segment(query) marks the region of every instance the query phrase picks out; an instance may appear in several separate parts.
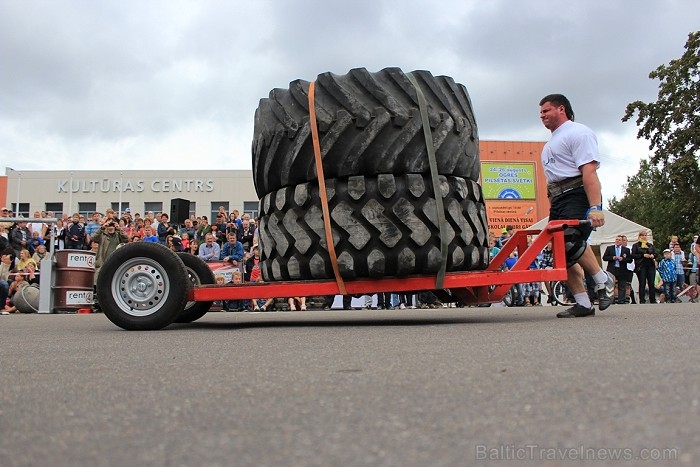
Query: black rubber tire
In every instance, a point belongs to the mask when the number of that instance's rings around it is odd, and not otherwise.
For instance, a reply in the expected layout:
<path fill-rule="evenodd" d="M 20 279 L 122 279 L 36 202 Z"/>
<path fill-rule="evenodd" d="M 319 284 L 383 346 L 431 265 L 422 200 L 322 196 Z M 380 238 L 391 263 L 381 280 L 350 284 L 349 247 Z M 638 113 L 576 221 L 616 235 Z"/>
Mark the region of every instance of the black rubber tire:
<path fill-rule="evenodd" d="M 326 180 L 331 223 L 340 272 L 344 279 L 394 276 L 401 277 L 413 274 L 432 274 L 439 270 L 441 262 L 439 230 L 435 198 L 429 176 L 414 174 L 399 176 L 384 174 L 375 177 L 352 176 L 347 180 Z M 260 239 L 262 248 L 261 270 L 265 281 L 334 278 L 327 247 L 317 183 L 307 183 L 278 190 L 265 196 L 261 201 Z M 488 264 L 488 234 L 485 207 L 480 186 L 475 182 L 461 178 L 440 176 L 440 185 L 445 211 L 448 251 L 447 271 L 483 270 Z"/>
<path fill-rule="evenodd" d="M 430 172 L 416 90 L 404 72 L 397 68 L 387 68 L 372 74 L 362 67 L 341 76 L 327 72 L 316 77 L 315 106 L 325 178 L 330 179 L 360 175 L 371 176 L 381 173 L 398 175 Z M 309 118 L 308 94 L 309 82 L 300 80 L 290 82 L 289 89 L 273 89 L 267 98 L 261 99 L 255 114 L 253 146 L 253 174 L 256 191 L 259 197 L 281 188 L 315 180 L 316 176 Z M 446 76 L 433 76 L 429 71 L 413 71 L 413 75 L 425 97 L 439 174 L 457 176 L 477 181 L 479 176 L 478 132 L 469 95 L 465 87 Z"/>
<path fill-rule="evenodd" d="M 215 278 L 214 274 L 205 261 L 198 257 L 189 253 L 182 252 L 178 252 L 177 255 L 182 261 L 185 266 L 191 286 L 210 285 L 215 283 Z M 210 309 L 213 302 L 209 301 L 188 301 L 183 310 L 173 322 L 180 323 L 187 323 L 195 321 L 203 317 Z"/>
<path fill-rule="evenodd" d="M 174 252 L 159 244 L 141 242 L 125 244 L 110 255 L 102 266 L 96 284 L 101 309 L 110 321 L 125 330 L 155 330 L 163 328 L 172 323 L 184 309 L 190 288 L 190 283 L 184 264 Z"/>

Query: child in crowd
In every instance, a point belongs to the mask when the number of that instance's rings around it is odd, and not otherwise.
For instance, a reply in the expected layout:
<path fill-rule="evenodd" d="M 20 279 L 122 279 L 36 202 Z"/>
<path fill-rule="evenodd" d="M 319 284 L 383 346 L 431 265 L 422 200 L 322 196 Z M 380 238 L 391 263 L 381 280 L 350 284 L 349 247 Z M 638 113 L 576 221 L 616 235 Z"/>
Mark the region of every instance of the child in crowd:
<path fill-rule="evenodd" d="M 274 298 L 269 298 L 265 299 L 253 299 L 252 302 L 254 305 L 254 311 L 256 312 L 260 311 L 265 312 L 274 302 Z M 256 282 L 261 284 L 263 281 L 262 277 L 259 277 Z"/>
<path fill-rule="evenodd" d="M 144 228 L 144 236 L 143 241 L 148 242 L 154 243 L 158 243 L 158 236 L 154 233 L 152 227 L 151 229 L 150 225 Z"/>
<path fill-rule="evenodd" d="M 231 300 L 227 301 L 224 301 L 223 307 L 224 311 L 248 311 L 248 300 Z M 240 270 L 235 270 L 232 274 L 232 278 L 231 283 L 236 284 L 243 284 L 243 275 Z"/>
<path fill-rule="evenodd" d="M 663 282 L 663 291 L 666 303 L 672 303 L 676 302 L 675 288 L 676 280 L 676 267 L 674 262 L 671 258 L 671 249 L 665 249 L 663 253 L 664 257 L 659 263 L 657 268 Z"/>

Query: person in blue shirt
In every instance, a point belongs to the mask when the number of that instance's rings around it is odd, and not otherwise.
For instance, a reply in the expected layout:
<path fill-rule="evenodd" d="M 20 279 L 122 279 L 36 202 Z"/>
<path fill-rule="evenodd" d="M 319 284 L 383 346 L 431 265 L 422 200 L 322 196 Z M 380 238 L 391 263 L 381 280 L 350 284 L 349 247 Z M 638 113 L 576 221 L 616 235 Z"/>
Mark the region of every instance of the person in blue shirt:
<path fill-rule="evenodd" d="M 201 244 L 199 248 L 199 254 L 198 256 L 207 262 L 218 261 L 221 259 L 220 252 L 221 254 L 220 246 L 214 241 L 214 237 L 211 233 L 207 233 L 205 237 L 205 243 Z"/>
<path fill-rule="evenodd" d="M 223 248 L 221 252 L 221 259 L 225 262 L 229 263 L 235 268 L 240 268 L 240 264 L 243 258 L 244 252 L 242 243 L 238 241 L 235 233 L 228 233 L 228 242 L 224 244 Z"/>
<path fill-rule="evenodd" d="M 675 288 L 676 280 L 676 267 L 671 255 L 671 250 L 665 249 L 663 253 L 664 257 L 659 263 L 657 268 L 663 282 L 663 289 L 666 303 L 672 303 L 676 302 Z"/>
<path fill-rule="evenodd" d="M 146 242 L 158 243 L 158 236 L 154 234 L 152 227 L 149 225 L 144 228 L 144 236 L 143 241 Z"/>

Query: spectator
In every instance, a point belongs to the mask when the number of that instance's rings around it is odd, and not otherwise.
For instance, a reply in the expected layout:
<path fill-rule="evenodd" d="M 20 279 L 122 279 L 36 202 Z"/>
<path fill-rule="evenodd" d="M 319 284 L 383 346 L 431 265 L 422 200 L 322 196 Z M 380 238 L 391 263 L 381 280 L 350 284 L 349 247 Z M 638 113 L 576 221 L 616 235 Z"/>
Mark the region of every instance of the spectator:
<path fill-rule="evenodd" d="M 187 232 L 182 232 L 180 236 L 183 248 L 184 252 L 185 251 L 189 250 L 190 237 Z"/>
<path fill-rule="evenodd" d="M 660 275 L 663 282 L 663 291 L 665 299 L 665 302 L 670 303 L 676 302 L 675 288 L 676 280 L 676 268 L 672 257 L 671 250 L 665 249 L 663 253 L 663 259 L 659 262 L 658 269 Z"/>
<path fill-rule="evenodd" d="M 17 263 L 17 270 L 23 270 L 29 263 L 33 263 L 36 268 L 36 263 L 30 254 L 28 249 L 20 249 L 19 259 Z"/>
<path fill-rule="evenodd" d="M 208 219 L 206 216 L 202 216 L 199 222 L 198 221 L 196 238 L 201 241 L 205 239 L 207 234 L 211 232 L 211 228 L 208 224 Z"/>
<path fill-rule="evenodd" d="M 290 311 L 295 311 L 298 309 L 301 311 L 306 311 L 306 297 L 292 297 L 288 299 L 288 304 Z"/>
<path fill-rule="evenodd" d="M 682 290 L 685 284 L 685 272 L 684 268 L 687 263 L 685 256 L 685 254 L 678 243 L 675 243 L 671 251 L 671 258 L 674 263 L 676 275 L 676 279 L 675 286 Z"/>
<path fill-rule="evenodd" d="M 144 234 L 143 241 L 145 242 L 158 243 L 158 237 L 153 231 L 150 225 L 149 225 L 144 228 Z"/>
<path fill-rule="evenodd" d="M 234 209 L 231 213 L 230 218 L 230 223 L 231 223 L 235 224 L 236 230 L 238 230 L 242 228 L 242 221 L 239 216 L 239 211 Z"/>
<path fill-rule="evenodd" d="M 234 234 L 228 234 L 228 242 L 224 244 L 223 248 L 221 252 L 221 256 L 223 261 L 231 264 L 231 266 L 235 268 L 239 268 L 239 263 L 242 262 L 244 253 L 242 244 L 239 242 Z M 250 281 L 249 280 L 246 276 L 246 281 Z"/>
<path fill-rule="evenodd" d="M 384 309 L 393 310 L 394 308 L 391 303 L 391 293 L 384 292 L 380 292 L 376 294 L 378 299 L 377 302 L 377 309 Z"/>
<path fill-rule="evenodd" d="M 8 290 L 9 304 L 5 305 L 3 302 L 2 314 L 16 313 L 17 309 L 14 303 L 14 298 L 17 292 L 22 288 L 28 285 L 28 282 L 24 279 L 24 274 L 16 270 L 12 270 L 10 274 L 10 282 Z"/>
<path fill-rule="evenodd" d="M 634 276 L 635 264 L 634 259 L 626 264 L 627 272 L 625 278 L 626 286 L 625 299 L 625 303 L 629 303 L 636 304 L 634 293 L 632 289 L 632 281 Z M 627 248 L 628 247 L 628 239 L 626 235 L 622 235 L 622 245 Z M 630 251 L 631 256 L 631 249 L 628 248 Z"/>
<path fill-rule="evenodd" d="M 646 290 L 648 286 L 649 300 L 650 303 L 656 303 L 655 288 L 654 284 L 656 267 L 655 260 L 655 249 L 653 244 L 647 240 L 648 236 L 646 231 L 641 231 L 638 236 L 638 240 L 632 247 L 632 257 L 635 261 L 635 265 L 638 277 L 639 285 L 639 300 L 640 304 L 646 303 Z"/>
<path fill-rule="evenodd" d="M 214 240 L 221 248 L 225 242 L 226 238 L 224 234 L 220 229 L 219 231 L 219 227 L 217 224 L 213 224 L 212 226 L 211 224 L 211 232 L 210 232 L 214 238 Z"/>
<path fill-rule="evenodd" d="M 170 249 L 175 252 L 183 252 L 184 250 L 182 243 L 182 239 L 179 236 L 175 235 L 170 237 Z"/>
<path fill-rule="evenodd" d="M 84 250 L 87 240 L 87 236 L 84 225 L 79 221 L 80 217 L 78 213 L 73 213 L 71 223 L 67 226 L 65 234 L 65 245 L 66 249 Z"/>
<path fill-rule="evenodd" d="M 166 240 L 168 235 L 174 235 L 175 231 L 169 222 L 169 216 L 165 213 L 161 213 L 161 220 L 158 224 L 156 229 L 158 238 L 158 243 L 166 245 Z"/>
<path fill-rule="evenodd" d="M 129 243 L 128 237 L 124 231 L 115 220 L 107 220 L 93 236 L 94 242 L 98 244 L 95 261 L 95 282 L 97 281 L 99 270 L 106 260 L 117 248 L 121 244 Z"/>
<path fill-rule="evenodd" d="M 37 247 L 32 257 L 32 258 L 35 262 L 37 266 L 37 268 L 40 268 L 42 260 L 47 257 L 47 252 L 46 245 L 42 244 Z"/>
<path fill-rule="evenodd" d="M 39 221 L 42 217 L 40 211 L 34 211 L 32 222 L 28 223 L 27 227 L 32 234 L 32 237 L 35 231 L 41 239 L 43 238 L 47 228 L 47 224 Z"/>
<path fill-rule="evenodd" d="M 192 220 L 188 218 L 189 219 L 185 219 L 184 224 L 182 228 L 180 228 L 179 232 L 180 236 L 184 239 L 184 235 L 182 234 L 187 234 L 189 239 L 194 239 L 196 235 L 196 231 L 193 226 Z"/>
<path fill-rule="evenodd" d="M 246 282 L 258 282 L 262 281 L 261 270 L 259 264 L 260 263 L 259 246 L 254 244 L 252 250 L 252 254 L 247 260 L 245 266 L 245 274 Z M 240 241 L 236 243 L 240 245 Z"/>
<path fill-rule="evenodd" d="M 189 245 L 189 253 L 190 253 L 194 255 L 198 255 L 199 251 L 199 242 L 196 240 L 190 240 Z"/>
<path fill-rule="evenodd" d="M 92 216 L 90 221 L 86 224 L 85 229 L 87 235 L 90 239 L 100 228 L 101 224 L 101 213 L 95 211 Z"/>
<path fill-rule="evenodd" d="M 208 262 L 216 261 L 220 261 L 220 248 L 218 244 L 214 242 L 214 238 L 212 234 L 208 233 L 205 237 L 205 243 L 199 246 L 199 257 Z"/>
<path fill-rule="evenodd" d="M 32 237 L 30 241 L 28 247 L 29 252 L 30 250 L 30 254 L 33 254 L 38 246 L 43 245 L 44 245 L 44 239 L 40 236 L 39 232 L 34 231 L 33 233 L 32 231 Z"/>
<path fill-rule="evenodd" d="M 249 251 L 253 244 L 253 241 L 255 229 L 255 225 L 250 223 L 250 217 L 247 213 L 243 215 L 242 223 L 242 227 L 238 231 L 238 239 L 243 245 L 244 251 Z"/>
<path fill-rule="evenodd" d="M 16 226 L 11 232 L 10 237 L 10 241 L 11 245 L 15 250 L 17 257 L 20 251 L 29 247 L 29 243 L 31 239 L 31 233 L 27 227 L 27 221 L 19 221 Z"/>
<path fill-rule="evenodd" d="M 39 279 L 36 275 L 37 268 L 34 262 L 29 262 L 22 270 L 23 274 L 24 272 L 25 279 L 30 285 L 35 284 L 39 285 Z"/>
<path fill-rule="evenodd" d="M 248 311 L 248 305 L 247 300 L 230 300 L 223 302 L 223 307 L 224 311 Z M 231 283 L 239 285 L 243 283 L 243 274 L 237 270 L 232 273 L 232 278 Z"/>
<path fill-rule="evenodd" d="M 253 299 L 252 302 L 254 306 L 253 311 L 256 312 L 266 312 L 268 308 L 274 304 L 274 298 L 268 298 L 266 299 Z M 262 282 L 262 278 L 259 278 L 258 282 Z"/>
<path fill-rule="evenodd" d="M 57 219 L 56 223 L 53 227 L 54 233 L 54 243 L 52 246 L 54 249 L 54 251 L 57 251 L 65 249 L 65 240 L 66 230 L 64 226 L 62 219 Z"/>
<path fill-rule="evenodd" d="M 0 310 L 4 309 L 7 299 L 9 295 L 9 287 L 10 273 L 13 268 L 13 260 L 10 254 L 2 254 L 0 265 Z"/>

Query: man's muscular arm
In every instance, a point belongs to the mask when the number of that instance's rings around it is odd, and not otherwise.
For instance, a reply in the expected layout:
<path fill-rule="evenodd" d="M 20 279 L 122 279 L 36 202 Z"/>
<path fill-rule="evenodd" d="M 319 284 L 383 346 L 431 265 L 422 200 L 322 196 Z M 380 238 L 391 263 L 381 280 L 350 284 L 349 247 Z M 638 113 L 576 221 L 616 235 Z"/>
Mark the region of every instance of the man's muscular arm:
<path fill-rule="evenodd" d="M 590 206 L 602 206 L 602 196 L 601 185 L 597 173 L 597 167 L 598 163 L 594 161 L 583 165 L 579 167 L 582 174 L 582 178 L 583 186 L 589 201 Z M 605 222 L 603 211 L 591 210 L 588 215 L 588 219 L 590 219 L 593 227 L 601 227 Z"/>

